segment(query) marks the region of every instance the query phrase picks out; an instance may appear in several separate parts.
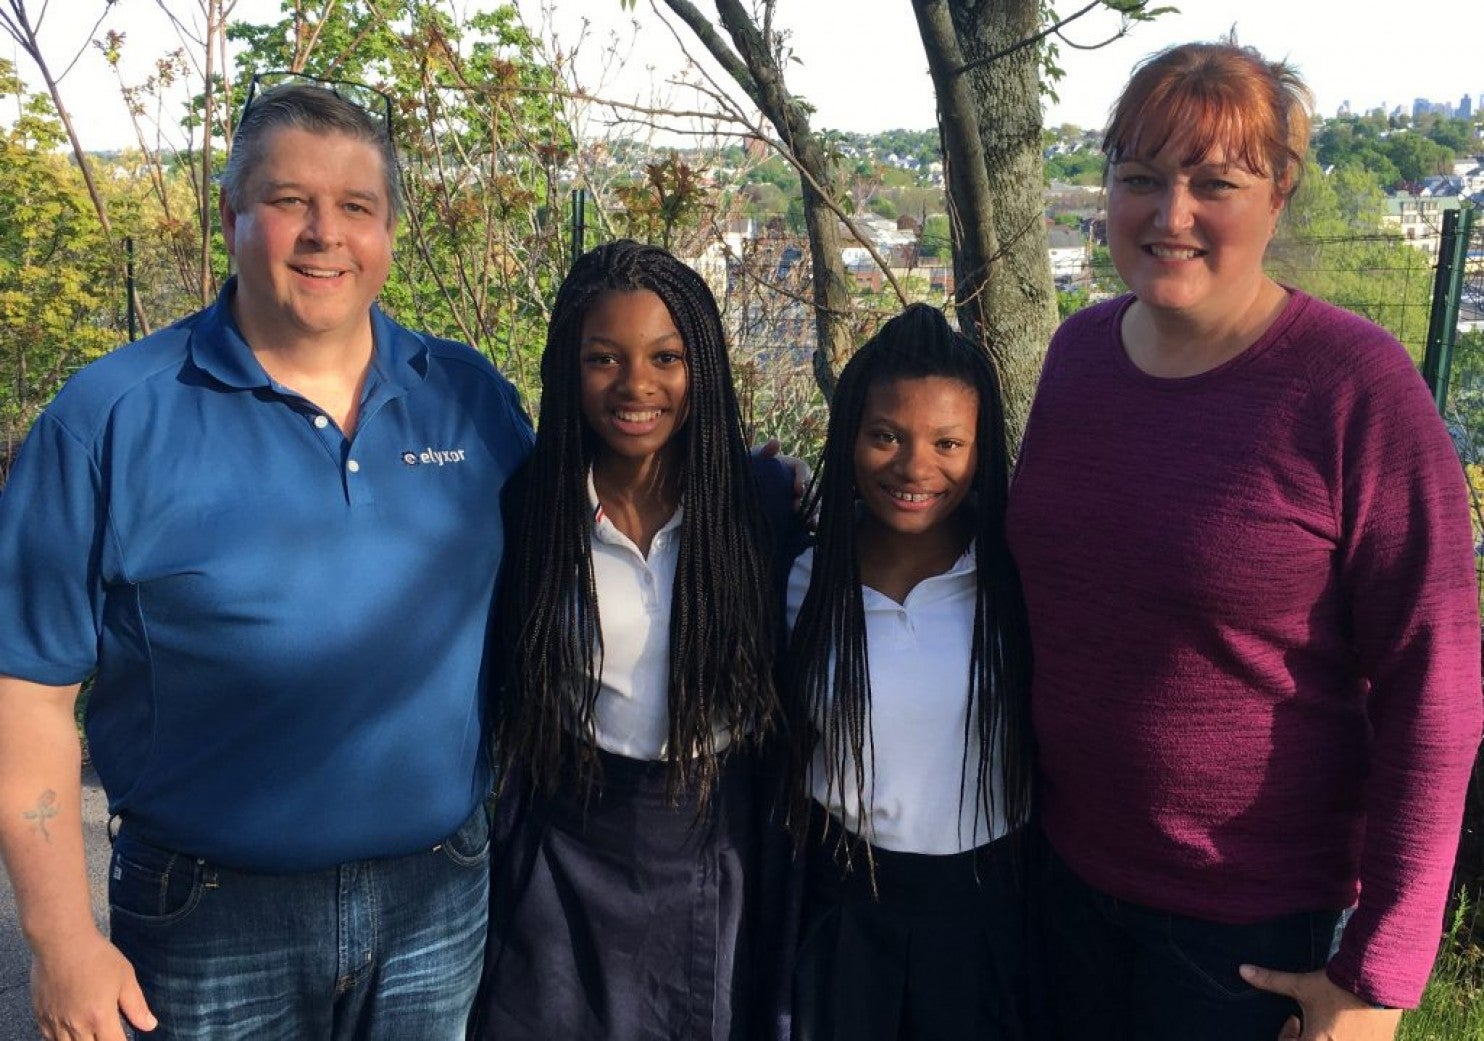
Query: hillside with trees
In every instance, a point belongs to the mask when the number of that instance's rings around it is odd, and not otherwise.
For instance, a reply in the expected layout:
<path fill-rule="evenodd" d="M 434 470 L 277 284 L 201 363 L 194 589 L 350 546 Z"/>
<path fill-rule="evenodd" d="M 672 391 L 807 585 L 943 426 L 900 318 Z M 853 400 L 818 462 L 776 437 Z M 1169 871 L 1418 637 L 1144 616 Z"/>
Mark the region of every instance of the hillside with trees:
<path fill-rule="evenodd" d="M 1326 169 L 1362 169 L 1373 175 L 1382 188 L 1403 190 L 1419 184 L 1428 177 L 1449 173 L 1456 160 L 1484 152 L 1484 143 L 1470 122 L 1462 119 L 1446 119 L 1429 115 L 1414 122 L 1403 117 L 1384 119 L 1378 116 L 1349 117 L 1326 120 L 1314 140 L 1314 157 Z"/>

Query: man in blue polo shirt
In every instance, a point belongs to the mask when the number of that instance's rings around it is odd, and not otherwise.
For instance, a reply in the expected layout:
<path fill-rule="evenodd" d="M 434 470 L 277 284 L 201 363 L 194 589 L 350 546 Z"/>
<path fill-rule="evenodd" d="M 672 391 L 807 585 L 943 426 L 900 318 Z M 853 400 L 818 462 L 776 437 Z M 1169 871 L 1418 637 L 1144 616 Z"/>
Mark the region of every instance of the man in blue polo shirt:
<path fill-rule="evenodd" d="M 33 999 L 47 1037 L 122 1039 L 121 1019 L 169 1038 L 460 1038 L 479 974 L 487 896 L 488 788 L 477 687 L 487 617 L 502 547 L 498 492 L 530 448 L 530 429 L 513 390 L 475 350 L 403 329 L 374 306 L 389 269 L 399 190 L 386 125 L 330 90 L 301 85 L 276 87 L 249 101 L 223 182 L 221 219 L 238 271 L 213 306 L 87 367 L 67 384 L 27 438 L 0 501 L 0 842 L 34 958 Z M 119 825 L 110 870 L 111 942 L 91 921 L 80 828 L 79 743 L 72 716 L 80 682 L 95 673 L 86 719 L 89 749 Z"/>

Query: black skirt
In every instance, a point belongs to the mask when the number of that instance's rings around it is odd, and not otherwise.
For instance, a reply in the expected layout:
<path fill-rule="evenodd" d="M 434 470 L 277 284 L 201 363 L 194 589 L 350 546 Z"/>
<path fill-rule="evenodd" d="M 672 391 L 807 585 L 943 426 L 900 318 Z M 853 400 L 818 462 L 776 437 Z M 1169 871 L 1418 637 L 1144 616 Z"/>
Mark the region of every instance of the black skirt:
<path fill-rule="evenodd" d="M 875 894 L 862 845 L 856 852 L 852 870 L 843 870 L 834 854 L 841 826 L 829 819 L 821 843 L 817 827 L 807 852 L 803 921 L 793 978 L 793 1036 L 796 1041 L 1006 1041 L 1039 1037 L 1032 1022 L 1038 1020 L 1029 947 L 1023 868 L 1016 863 L 1020 844 L 1011 836 L 961 854 L 934 856 L 874 849 Z M 816 805 L 816 818 L 827 817 Z"/>
<path fill-rule="evenodd" d="M 666 765 L 601 753 L 601 782 L 586 799 L 573 782 L 550 797 L 524 789 L 506 792 L 497 806 L 489 939 L 483 980 L 473 1016 L 471 1037 L 496 1041 L 737 1041 L 761 1026 L 768 1013 L 757 1007 L 755 897 L 759 882 L 759 769 L 755 754 L 735 751 L 724 758 L 715 790 L 703 815 L 692 797 L 676 800 L 666 793 Z"/>

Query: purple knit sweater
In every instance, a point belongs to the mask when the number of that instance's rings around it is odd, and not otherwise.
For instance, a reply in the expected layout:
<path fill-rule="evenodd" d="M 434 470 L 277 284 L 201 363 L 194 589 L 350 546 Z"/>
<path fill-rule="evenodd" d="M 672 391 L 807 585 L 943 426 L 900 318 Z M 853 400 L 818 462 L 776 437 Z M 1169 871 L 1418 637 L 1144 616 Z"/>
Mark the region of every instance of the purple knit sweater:
<path fill-rule="evenodd" d="M 1334 982 L 1376 1003 L 1415 1006 L 1435 957 L 1466 785 L 1481 729 L 1480 634 L 1467 494 L 1460 466 L 1420 376 L 1399 344 L 1376 325 L 1294 291 L 1282 315 L 1255 345 L 1215 370 L 1191 378 L 1163 379 L 1142 374 L 1127 358 L 1117 329 L 1130 297 L 1089 308 L 1063 323 L 1050 348 L 1012 490 L 1008 528 L 1029 605 L 1035 655 L 1034 716 L 1043 773 L 1044 827 L 1055 849 L 1086 882 L 1121 899 L 1217 922 L 1246 923 L 1292 912 L 1358 906 L 1328 971 Z"/>

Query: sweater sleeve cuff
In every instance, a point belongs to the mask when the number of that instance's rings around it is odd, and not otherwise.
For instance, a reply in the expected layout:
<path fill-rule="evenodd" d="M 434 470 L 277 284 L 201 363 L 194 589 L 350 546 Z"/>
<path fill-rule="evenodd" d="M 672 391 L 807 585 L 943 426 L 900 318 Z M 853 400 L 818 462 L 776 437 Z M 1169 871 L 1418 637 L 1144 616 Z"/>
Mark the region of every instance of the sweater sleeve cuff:
<path fill-rule="evenodd" d="M 1414 1009 L 1420 1002 L 1422 990 L 1425 986 L 1426 980 L 1414 987 L 1397 985 L 1404 981 L 1388 981 L 1384 983 L 1370 979 L 1349 965 L 1343 950 L 1326 966 L 1326 974 L 1330 981 L 1340 988 L 1353 994 L 1376 1009 Z"/>

